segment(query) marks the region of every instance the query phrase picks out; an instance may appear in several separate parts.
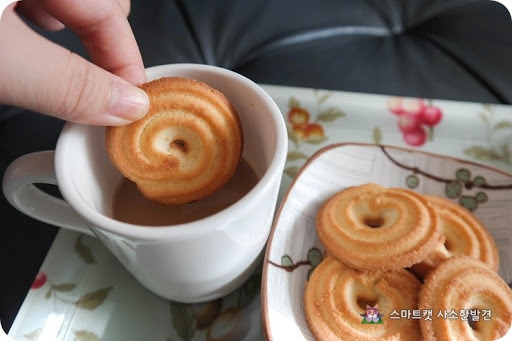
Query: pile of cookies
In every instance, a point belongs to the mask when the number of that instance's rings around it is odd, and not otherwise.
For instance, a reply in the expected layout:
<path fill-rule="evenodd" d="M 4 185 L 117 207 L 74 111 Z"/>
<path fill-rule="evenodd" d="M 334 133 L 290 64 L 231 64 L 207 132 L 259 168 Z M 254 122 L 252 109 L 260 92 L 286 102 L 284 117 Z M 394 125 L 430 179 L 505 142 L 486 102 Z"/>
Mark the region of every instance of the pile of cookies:
<path fill-rule="evenodd" d="M 317 216 L 317 229 L 319 237 L 326 250 L 324 259 L 315 269 L 306 285 L 304 305 L 307 322 L 316 340 L 495 340 L 504 335 L 512 325 L 512 291 L 498 274 L 499 260 L 495 242 L 483 225 L 466 209 L 444 198 L 422 195 L 407 189 L 387 188 L 374 184 L 367 184 L 348 188 L 334 195 L 323 204 Z M 489 316 L 476 315 L 486 311 Z"/>

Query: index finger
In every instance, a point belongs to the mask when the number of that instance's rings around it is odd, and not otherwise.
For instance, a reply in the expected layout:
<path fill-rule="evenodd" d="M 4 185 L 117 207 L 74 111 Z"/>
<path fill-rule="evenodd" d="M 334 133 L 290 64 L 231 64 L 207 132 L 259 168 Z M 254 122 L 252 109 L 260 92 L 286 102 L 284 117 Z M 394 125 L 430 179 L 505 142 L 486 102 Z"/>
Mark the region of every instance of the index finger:
<path fill-rule="evenodd" d="M 137 85 L 146 81 L 143 63 L 135 38 L 124 12 L 120 5 L 118 0 L 43 0 L 46 8 L 51 15 L 79 35 L 95 64 Z"/>

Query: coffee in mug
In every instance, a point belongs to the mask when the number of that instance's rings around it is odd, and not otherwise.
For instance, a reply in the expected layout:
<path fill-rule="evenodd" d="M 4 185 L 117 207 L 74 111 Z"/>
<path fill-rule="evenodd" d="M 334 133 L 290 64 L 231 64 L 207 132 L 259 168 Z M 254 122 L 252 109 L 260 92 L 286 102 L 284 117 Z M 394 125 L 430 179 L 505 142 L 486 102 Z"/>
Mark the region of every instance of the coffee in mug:
<path fill-rule="evenodd" d="M 112 217 L 117 220 L 123 222 L 144 226 L 154 227 L 187 223 L 201 219 L 214 214 L 226 208 L 236 202 L 246 194 L 256 185 L 260 178 L 250 164 L 243 158 L 241 158 L 233 176 L 223 187 L 213 194 L 205 198 L 190 203 L 178 205 L 164 205 L 146 198 L 137 188 L 135 183 L 125 178 L 122 179 L 115 192 L 112 205 Z"/>

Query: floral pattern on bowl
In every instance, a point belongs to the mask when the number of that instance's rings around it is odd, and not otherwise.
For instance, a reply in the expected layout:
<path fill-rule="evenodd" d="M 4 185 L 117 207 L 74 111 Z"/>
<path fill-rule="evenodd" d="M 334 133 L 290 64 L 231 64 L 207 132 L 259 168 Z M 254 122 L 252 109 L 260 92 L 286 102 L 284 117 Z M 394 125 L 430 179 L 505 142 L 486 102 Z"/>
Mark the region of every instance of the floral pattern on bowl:
<path fill-rule="evenodd" d="M 296 178 L 282 202 L 272 230 L 265 257 L 262 286 L 262 305 L 265 333 L 268 340 L 313 340 L 303 313 L 303 295 L 307 279 L 322 259 L 323 249 L 316 232 L 316 216 L 319 208 L 329 197 L 345 188 L 372 182 L 388 187 L 413 188 L 417 192 L 451 198 L 472 211 L 484 224 L 496 240 L 500 258 L 500 275 L 512 288 L 512 229 L 510 229 L 512 218 L 512 175 L 489 167 L 457 159 L 406 149 L 369 144 L 340 144 L 326 147 L 311 157 Z"/>

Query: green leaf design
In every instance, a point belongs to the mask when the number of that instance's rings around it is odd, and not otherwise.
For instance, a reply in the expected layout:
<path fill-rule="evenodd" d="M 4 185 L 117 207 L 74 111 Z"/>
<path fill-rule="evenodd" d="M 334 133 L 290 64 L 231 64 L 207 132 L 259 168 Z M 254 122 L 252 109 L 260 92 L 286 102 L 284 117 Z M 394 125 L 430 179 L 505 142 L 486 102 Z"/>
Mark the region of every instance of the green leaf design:
<path fill-rule="evenodd" d="M 374 321 L 369 322 L 365 321 L 367 320 L 363 318 L 362 323 L 363 324 L 383 324 L 382 318 L 381 320 L 380 318 L 378 322 L 372 322 Z"/>
<path fill-rule="evenodd" d="M 413 174 L 411 175 L 409 175 L 406 179 L 406 183 L 409 188 L 413 189 L 417 187 L 418 187 L 419 183 L 419 177 Z"/>
<path fill-rule="evenodd" d="M 315 267 L 319 265 L 323 258 L 322 254 L 319 249 L 315 248 L 311 248 L 308 252 L 307 257 L 308 260 L 313 267 Z"/>
<path fill-rule="evenodd" d="M 76 241 L 74 246 L 74 250 L 83 261 L 88 264 L 95 264 L 97 263 L 91 252 L 90 248 L 82 242 L 82 237 L 84 236 L 79 236 Z"/>
<path fill-rule="evenodd" d="M 479 203 L 483 203 L 487 201 L 488 201 L 488 197 L 486 193 L 482 192 L 478 192 L 475 197 L 476 201 Z"/>
<path fill-rule="evenodd" d="M 195 319 L 193 318 L 189 308 L 187 304 L 175 302 L 170 301 L 170 311 L 172 319 L 172 324 L 177 333 L 183 340 L 188 341 L 192 340 L 196 330 L 195 325 Z"/>
<path fill-rule="evenodd" d="M 456 172 L 456 178 L 461 181 L 465 183 L 470 182 L 471 180 L 471 172 L 467 169 L 458 169 Z"/>
<path fill-rule="evenodd" d="M 29 340 L 33 340 L 35 341 L 39 339 L 39 336 L 42 330 L 42 328 L 39 328 L 27 334 L 23 335 L 24 337 L 25 338 Z"/>
<path fill-rule="evenodd" d="M 97 335 L 89 331 L 85 330 L 80 330 L 76 331 L 72 331 L 75 335 L 75 341 L 99 341 L 100 339 Z"/>
<path fill-rule="evenodd" d="M 487 103 L 483 103 L 482 106 L 486 111 L 491 112 L 493 111 L 493 107 L 492 105 Z"/>
<path fill-rule="evenodd" d="M 290 97 L 288 105 L 290 109 L 291 108 L 300 107 L 301 105 L 299 100 L 293 96 L 291 97 Z"/>
<path fill-rule="evenodd" d="M 93 292 L 84 294 L 79 300 L 75 302 L 78 307 L 89 310 L 93 310 L 102 304 L 107 297 L 110 290 L 112 290 L 112 287 L 106 287 L 108 288 L 103 288 Z"/>
<path fill-rule="evenodd" d="M 456 198 L 460 196 L 462 194 L 463 188 L 461 183 L 457 181 L 452 181 L 447 184 L 445 189 L 445 193 L 448 198 Z"/>
<path fill-rule="evenodd" d="M 57 291 L 64 292 L 70 291 L 74 289 L 76 286 L 76 284 L 70 283 L 62 283 L 64 284 L 52 285 L 52 289 Z"/>
<path fill-rule="evenodd" d="M 478 205 L 476 198 L 469 196 L 461 196 L 461 198 L 459 200 L 460 205 L 464 207 L 470 211 L 474 211 L 477 209 Z"/>
<path fill-rule="evenodd" d="M 380 128 L 381 127 L 375 127 L 372 134 L 373 140 L 376 144 L 381 144 L 382 138 L 382 132 Z"/>
<path fill-rule="evenodd" d="M 501 151 L 503 156 L 503 161 L 508 162 L 506 163 L 512 164 L 512 153 L 510 150 L 509 145 L 506 144 L 501 147 Z"/>
<path fill-rule="evenodd" d="M 252 275 L 242 286 L 238 292 L 238 308 L 244 308 L 250 305 L 251 303 L 260 291 L 261 279 L 261 275 Z"/>
<path fill-rule="evenodd" d="M 344 117 L 347 115 L 337 108 L 333 107 L 331 107 L 321 112 L 317 117 L 317 121 L 326 122 L 331 122 L 339 118 Z"/>
<path fill-rule="evenodd" d="M 313 267 L 309 269 L 307 275 L 307 280 L 309 280 L 311 276 L 314 271 L 315 267 Z"/>
<path fill-rule="evenodd" d="M 293 266 L 293 262 L 290 256 L 286 255 L 281 258 L 281 262 L 282 266 L 289 267 L 289 266 Z"/>
<path fill-rule="evenodd" d="M 323 137 L 321 138 L 320 138 L 312 140 L 305 140 L 306 143 L 313 144 L 315 145 L 320 144 L 326 141 L 327 139 L 327 137 Z"/>
<path fill-rule="evenodd" d="M 22 336 L 28 340 L 32 340 L 36 341 L 39 340 L 39 336 L 43 330 L 43 328 L 39 328 L 35 330 L 27 334 L 26 334 Z"/>
<path fill-rule="evenodd" d="M 320 104 L 326 101 L 332 94 L 333 93 L 327 93 L 319 97 L 318 102 Z"/>
<path fill-rule="evenodd" d="M 496 130 L 508 128 L 512 128 L 512 121 L 501 121 L 494 125 L 493 129 Z"/>
<path fill-rule="evenodd" d="M 432 126 L 428 127 L 428 139 L 429 141 L 433 141 L 434 139 L 434 128 L 435 127 Z"/>
<path fill-rule="evenodd" d="M 483 113 L 479 112 L 479 117 L 483 120 L 486 125 L 490 126 L 490 121 L 487 115 Z"/>
<path fill-rule="evenodd" d="M 51 288 L 46 292 L 45 297 L 45 298 L 47 301 L 50 297 L 51 299 L 52 294 L 52 290 Z"/>
<path fill-rule="evenodd" d="M 486 184 L 486 181 L 484 177 L 480 176 L 476 176 L 473 180 L 473 184 L 477 187 L 479 187 Z"/>
<path fill-rule="evenodd" d="M 291 129 L 292 128 L 288 127 L 287 126 L 288 138 L 291 140 L 296 144 L 298 144 L 299 140 L 297 138 L 295 134 Z"/>
<path fill-rule="evenodd" d="M 504 157 L 503 156 L 497 153 L 492 149 L 479 146 L 472 146 L 472 147 L 465 149 L 464 152 L 467 155 L 473 158 L 480 160 L 486 160 L 490 161 L 495 160 L 500 160 Z"/>
<path fill-rule="evenodd" d="M 301 159 L 307 159 L 308 157 L 307 155 L 301 152 L 295 151 L 293 151 L 288 153 L 287 158 L 288 161 L 293 161 Z"/>
<path fill-rule="evenodd" d="M 292 179 L 295 178 L 298 173 L 300 169 L 301 168 L 296 166 L 292 166 L 284 169 L 284 173 L 291 177 Z"/>

